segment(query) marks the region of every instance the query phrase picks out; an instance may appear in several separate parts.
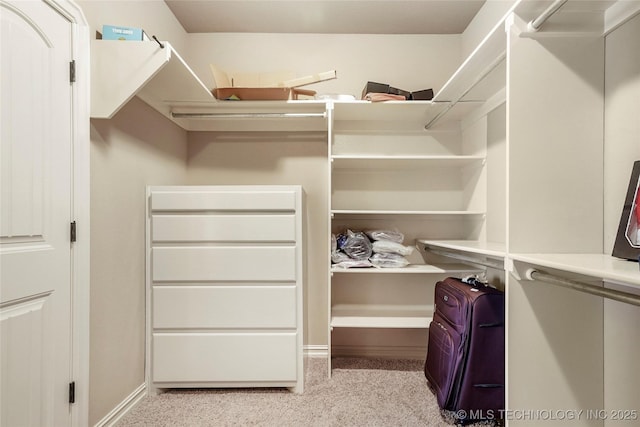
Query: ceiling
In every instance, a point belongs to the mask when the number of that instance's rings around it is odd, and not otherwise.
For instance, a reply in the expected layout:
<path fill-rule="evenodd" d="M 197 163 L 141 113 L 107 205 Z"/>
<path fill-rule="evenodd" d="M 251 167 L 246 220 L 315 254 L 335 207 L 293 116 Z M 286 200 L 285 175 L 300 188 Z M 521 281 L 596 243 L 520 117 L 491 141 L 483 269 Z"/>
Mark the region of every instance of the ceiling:
<path fill-rule="evenodd" d="M 223 0 L 164 0 L 181 24 L 188 33 L 240 32 L 261 33 L 326 33 L 351 34 L 461 34 L 486 0 Z"/>

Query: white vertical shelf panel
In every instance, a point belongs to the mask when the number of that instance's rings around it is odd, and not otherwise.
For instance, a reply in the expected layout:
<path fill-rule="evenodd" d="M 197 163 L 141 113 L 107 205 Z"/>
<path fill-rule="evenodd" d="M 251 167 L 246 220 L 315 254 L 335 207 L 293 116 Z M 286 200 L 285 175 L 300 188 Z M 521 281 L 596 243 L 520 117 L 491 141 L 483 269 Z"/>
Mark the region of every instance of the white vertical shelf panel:
<path fill-rule="evenodd" d="M 168 42 L 163 42 L 164 48 L 160 47 L 158 43 L 149 41 L 134 42 L 126 41 L 92 40 L 91 45 L 91 118 L 112 118 L 132 97 L 137 95 L 152 107 L 168 117 L 172 102 L 215 102 L 215 98 L 186 63 Z"/>

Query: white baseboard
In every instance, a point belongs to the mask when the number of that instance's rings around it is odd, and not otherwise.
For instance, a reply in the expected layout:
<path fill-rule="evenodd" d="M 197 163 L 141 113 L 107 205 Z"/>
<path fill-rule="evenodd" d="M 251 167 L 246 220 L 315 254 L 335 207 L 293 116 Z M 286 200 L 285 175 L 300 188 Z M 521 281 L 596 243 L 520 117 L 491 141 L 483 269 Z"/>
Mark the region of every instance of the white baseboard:
<path fill-rule="evenodd" d="M 147 395 L 146 384 L 143 383 L 111 411 L 97 423 L 96 423 L 94 427 L 109 427 L 113 426 L 126 414 L 134 407 Z"/>
<path fill-rule="evenodd" d="M 331 355 L 333 357 L 352 357 L 375 358 L 404 359 L 424 360 L 426 356 L 426 347 L 422 346 L 357 346 L 333 345 Z M 304 356 L 311 358 L 328 358 L 329 354 L 328 345 L 304 345 Z"/>
<path fill-rule="evenodd" d="M 303 348 L 304 357 L 315 358 L 328 358 L 328 345 L 305 345 Z"/>
<path fill-rule="evenodd" d="M 426 356 L 426 348 L 421 346 L 357 346 L 335 345 L 332 348 L 331 357 L 351 357 L 374 358 L 403 359 L 424 360 Z"/>

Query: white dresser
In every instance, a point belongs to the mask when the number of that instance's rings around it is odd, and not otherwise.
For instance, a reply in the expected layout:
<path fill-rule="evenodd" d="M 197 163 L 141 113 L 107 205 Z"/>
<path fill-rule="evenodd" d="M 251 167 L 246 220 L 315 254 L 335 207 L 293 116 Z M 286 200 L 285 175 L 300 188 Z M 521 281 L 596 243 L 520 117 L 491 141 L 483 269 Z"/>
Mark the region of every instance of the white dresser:
<path fill-rule="evenodd" d="M 303 193 L 300 186 L 151 186 L 147 192 L 147 309 L 148 323 L 147 372 L 149 391 L 154 392 L 157 388 L 218 387 L 287 387 L 298 393 L 303 392 L 303 236 L 302 219 Z"/>

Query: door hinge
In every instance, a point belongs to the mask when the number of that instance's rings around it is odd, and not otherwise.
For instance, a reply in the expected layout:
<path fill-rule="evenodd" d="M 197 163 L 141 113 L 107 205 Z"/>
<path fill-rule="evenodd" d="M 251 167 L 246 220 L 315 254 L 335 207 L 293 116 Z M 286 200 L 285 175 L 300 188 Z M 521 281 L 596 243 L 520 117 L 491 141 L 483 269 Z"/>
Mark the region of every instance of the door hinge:
<path fill-rule="evenodd" d="M 75 381 L 69 383 L 69 402 L 70 404 L 75 403 Z"/>
<path fill-rule="evenodd" d="M 76 228 L 76 221 L 72 221 L 70 225 L 70 241 L 72 242 L 76 242 L 77 235 Z"/>
<path fill-rule="evenodd" d="M 75 60 L 72 60 L 70 63 L 70 76 L 69 74 L 70 82 L 72 83 L 76 81 L 76 65 Z"/>

